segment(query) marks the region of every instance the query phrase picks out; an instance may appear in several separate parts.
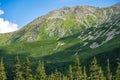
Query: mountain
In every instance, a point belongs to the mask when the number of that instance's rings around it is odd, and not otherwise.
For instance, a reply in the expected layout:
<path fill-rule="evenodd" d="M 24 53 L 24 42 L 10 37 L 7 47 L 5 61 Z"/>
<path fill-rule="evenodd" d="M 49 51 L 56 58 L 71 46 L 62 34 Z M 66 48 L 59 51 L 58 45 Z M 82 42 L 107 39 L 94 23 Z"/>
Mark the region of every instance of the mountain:
<path fill-rule="evenodd" d="M 27 42 L 30 41 L 36 41 L 50 39 L 57 39 L 57 40 L 64 37 L 70 36 L 75 34 L 84 32 L 89 28 L 95 28 L 93 29 L 99 28 L 104 25 L 107 24 L 106 26 L 117 25 L 116 23 L 116 19 L 120 19 L 119 18 L 120 9 L 119 4 L 115 4 L 117 5 L 106 8 L 99 8 L 88 6 L 82 6 L 68 7 L 64 7 L 58 10 L 52 11 L 45 15 L 38 18 L 32 22 L 28 24 L 24 27 L 18 31 L 11 33 L 9 36 L 9 38 L 7 37 L 5 41 L 4 39 L 5 42 L 0 42 L 3 43 L 13 43 L 23 41 Z M 103 33 L 108 34 L 104 32 L 101 32 L 101 34 Z M 8 35 L 7 35 L 6 35 L 3 37 L 8 36 Z M 95 34 L 96 36 L 99 34 Z M 109 24 L 110 22 L 112 24 Z"/>
<path fill-rule="evenodd" d="M 47 14 L 40 17 L 36 19 L 19 30 L 11 33 L 1 34 L 0 35 L 0 56 L 2 56 L 5 58 L 7 65 L 11 65 L 9 64 L 14 60 L 13 57 L 18 54 L 23 62 L 23 57 L 28 56 L 33 60 L 32 64 L 35 64 L 36 61 L 40 59 L 44 59 L 46 62 L 46 64 L 52 64 L 56 65 L 57 64 L 62 64 L 56 66 L 60 67 L 66 65 L 61 63 L 67 63 L 74 61 L 74 56 L 77 55 L 80 57 L 82 63 L 84 64 L 89 63 L 89 60 L 94 56 L 98 57 L 99 62 L 104 64 L 105 66 L 105 62 L 106 58 L 110 58 L 113 65 L 111 65 L 112 67 L 113 72 L 115 70 L 114 65 L 116 65 L 116 62 L 120 61 L 120 5 L 119 3 L 117 4 L 109 7 L 103 8 L 94 7 L 90 6 L 82 6 L 68 7 L 64 7 L 60 9 L 52 11 Z"/>

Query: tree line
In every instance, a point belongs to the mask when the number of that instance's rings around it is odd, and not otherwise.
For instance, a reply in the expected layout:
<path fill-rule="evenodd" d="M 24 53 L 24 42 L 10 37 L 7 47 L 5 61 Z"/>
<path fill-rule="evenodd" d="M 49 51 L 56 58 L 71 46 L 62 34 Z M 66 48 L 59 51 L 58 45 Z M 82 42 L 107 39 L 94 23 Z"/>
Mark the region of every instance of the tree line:
<path fill-rule="evenodd" d="M 77 55 L 76 58 L 74 62 L 74 65 L 69 65 L 69 67 L 67 71 L 67 74 L 65 75 L 61 73 L 61 72 L 56 69 L 54 72 L 49 75 L 46 74 L 44 66 L 44 62 L 43 61 L 39 61 L 34 75 L 33 76 L 32 71 L 30 67 L 30 62 L 28 57 L 26 57 L 24 61 L 24 65 L 22 66 L 21 67 L 20 61 L 18 56 L 16 56 L 14 62 L 13 76 L 13 80 L 120 80 L 120 63 L 118 63 L 118 66 L 114 75 L 111 74 L 110 65 L 109 59 L 107 59 L 107 73 L 108 74 L 104 75 L 104 71 L 103 71 L 101 66 L 99 66 L 98 62 L 97 64 L 97 60 L 96 57 L 94 57 L 89 66 L 89 74 L 87 74 L 86 66 L 82 67 L 80 63 L 80 61 L 78 57 Z M 5 69 L 4 64 L 2 59 L 1 57 L 0 64 L 0 80 L 7 80 L 6 72 Z M 22 67 L 22 71 L 21 69 Z"/>

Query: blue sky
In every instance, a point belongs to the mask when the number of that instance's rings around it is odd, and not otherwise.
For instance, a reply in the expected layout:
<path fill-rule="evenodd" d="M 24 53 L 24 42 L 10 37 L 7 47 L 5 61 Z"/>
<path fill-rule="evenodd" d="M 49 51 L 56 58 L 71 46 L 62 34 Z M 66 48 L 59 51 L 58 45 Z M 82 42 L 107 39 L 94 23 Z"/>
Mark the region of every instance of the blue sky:
<path fill-rule="evenodd" d="M 13 26 L 15 29 L 16 31 L 19 27 L 20 28 L 24 26 L 36 18 L 43 15 L 48 13 L 50 11 L 56 9 L 58 9 L 65 6 L 70 6 L 83 5 L 87 5 L 99 7 L 105 7 L 110 6 L 119 2 L 120 2 L 120 0 L 0 0 L 0 21 L 1 21 L 0 25 L 4 25 L 3 26 L 0 26 L 0 33 L 5 33 L 3 32 L 5 31 L 1 32 L 3 27 L 9 28 L 8 27 L 11 26 Z M 7 25 L 5 25 L 6 24 L 7 22 Z M 5 27 L 7 26 L 9 26 L 7 27 Z"/>

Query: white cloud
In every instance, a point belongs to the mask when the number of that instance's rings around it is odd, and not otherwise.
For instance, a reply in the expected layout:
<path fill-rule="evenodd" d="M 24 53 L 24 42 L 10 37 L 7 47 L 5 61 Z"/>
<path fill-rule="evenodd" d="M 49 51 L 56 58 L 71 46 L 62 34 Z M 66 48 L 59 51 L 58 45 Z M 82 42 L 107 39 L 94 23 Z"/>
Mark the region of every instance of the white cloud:
<path fill-rule="evenodd" d="M 18 30 L 18 25 L 7 20 L 4 20 L 4 18 L 0 18 L 0 33 L 4 33 L 11 32 Z M 0 10 L 0 15 L 4 14 L 4 11 L 2 10 Z"/>
<path fill-rule="evenodd" d="M 5 20 L 2 18 L 0 18 L 0 33 L 4 33 L 11 32 L 18 30 L 18 25 L 7 20 Z"/>
<path fill-rule="evenodd" d="M 2 10 L 0 10 L 0 15 L 4 14 L 4 11 Z"/>

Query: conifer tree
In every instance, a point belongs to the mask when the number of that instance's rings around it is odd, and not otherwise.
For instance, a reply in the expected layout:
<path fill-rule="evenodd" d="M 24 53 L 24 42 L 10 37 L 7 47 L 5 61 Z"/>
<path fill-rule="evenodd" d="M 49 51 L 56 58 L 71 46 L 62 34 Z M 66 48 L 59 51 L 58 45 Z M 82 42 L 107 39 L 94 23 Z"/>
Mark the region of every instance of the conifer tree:
<path fill-rule="evenodd" d="M 23 70 L 23 76 L 25 80 L 33 80 L 30 67 L 30 62 L 28 57 L 26 57 L 25 60 Z"/>
<path fill-rule="evenodd" d="M 62 75 L 61 72 L 60 72 L 56 69 L 54 73 L 55 76 L 55 80 L 61 80 L 62 79 Z"/>
<path fill-rule="evenodd" d="M 89 80 L 105 80 L 105 78 L 103 74 L 103 72 L 101 68 L 102 67 L 99 67 L 97 63 L 97 59 L 94 57 L 91 63 L 90 68 L 90 73 Z"/>
<path fill-rule="evenodd" d="M 6 75 L 4 66 L 2 57 L 1 56 L 0 65 L 0 80 L 6 80 Z"/>
<path fill-rule="evenodd" d="M 69 69 L 67 74 L 69 79 L 69 80 L 73 80 L 73 75 L 72 66 L 70 64 Z"/>
<path fill-rule="evenodd" d="M 87 80 L 86 68 L 84 65 L 83 72 L 83 76 L 82 80 Z"/>
<path fill-rule="evenodd" d="M 118 65 L 115 75 L 115 79 L 113 80 L 120 80 L 120 63 L 118 63 Z"/>
<path fill-rule="evenodd" d="M 38 66 L 36 70 L 35 80 L 46 80 L 46 75 L 44 67 L 44 62 L 43 61 L 39 61 L 38 64 Z"/>
<path fill-rule="evenodd" d="M 52 72 L 48 79 L 49 80 L 55 80 L 55 76 Z"/>
<path fill-rule="evenodd" d="M 63 75 L 62 80 L 70 80 L 67 76 Z"/>
<path fill-rule="evenodd" d="M 99 73 L 98 71 L 99 75 L 99 80 L 106 80 L 105 76 L 104 75 L 103 71 L 101 67 L 99 67 Z"/>
<path fill-rule="evenodd" d="M 20 70 L 21 68 L 20 61 L 18 56 L 15 57 L 14 66 L 14 80 L 23 80 L 22 73 Z"/>
<path fill-rule="evenodd" d="M 108 58 L 107 61 L 107 80 L 112 80 L 112 77 L 110 69 L 110 63 Z"/>
<path fill-rule="evenodd" d="M 83 76 L 82 74 L 82 70 L 78 56 L 76 56 L 75 65 L 74 63 L 73 70 L 74 80 L 81 80 Z"/>

